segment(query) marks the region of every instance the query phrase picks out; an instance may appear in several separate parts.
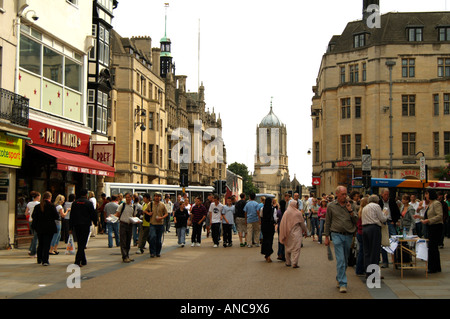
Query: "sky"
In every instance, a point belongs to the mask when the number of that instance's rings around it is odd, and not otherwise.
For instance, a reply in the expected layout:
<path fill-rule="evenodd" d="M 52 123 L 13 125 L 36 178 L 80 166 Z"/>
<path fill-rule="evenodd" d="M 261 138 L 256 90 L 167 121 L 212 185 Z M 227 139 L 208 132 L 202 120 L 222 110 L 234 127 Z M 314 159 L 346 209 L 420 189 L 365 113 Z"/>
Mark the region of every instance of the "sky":
<path fill-rule="evenodd" d="M 119 5 L 114 12 L 113 27 L 122 37 L 147 36 L 152 37 L 152 47 L 160 47 L 159 41 L 165 34 L 165 16 L 167 11 L 167 36 L 171 39 L 173 61 L 176 66 L 176 75 L 187 75 L 187 91 L 197 92 L 199 83 L 205 85 L 205 107 L 222 119 L 222 135 L 225 144 L 227 165 L 235 162 L 244 163 L 253 173 L 256 148 L 256 127 L 269 112 L 272 100 L 273 111 L 287 128 L 287 149 L 289 160 L 289 170 L 291 181 L 295 176 L 304 186 L 312 186 L 312 156 L 307 154 L 312 147 L 312 123 L 310 115 L 313 93 L 311 88 L 315 85 L 322 57 L 332 36 L 342 33 L 347 23 L 362 19 L 362 0 L 319 0 L 311 1 L 289 0 L 280 1 L 266 0 L 119 0 Z M 446 0 L 380 0 L 380 13 L 397 12 L 442 11 L 450 9 Z"/>

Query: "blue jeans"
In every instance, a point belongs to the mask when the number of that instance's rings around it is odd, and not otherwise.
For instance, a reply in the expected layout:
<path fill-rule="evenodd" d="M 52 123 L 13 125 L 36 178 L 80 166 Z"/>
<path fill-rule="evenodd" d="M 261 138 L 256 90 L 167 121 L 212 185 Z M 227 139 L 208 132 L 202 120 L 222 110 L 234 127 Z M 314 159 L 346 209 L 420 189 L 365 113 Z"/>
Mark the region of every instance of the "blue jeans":
<path fill-rule="evenodd" d="M 119 223 L 113 223 L 107 222 L 106 224 L 106 228 L 108 235 L 108 247 L 111 248 L 113 247 L 113 233 L 114 231 L 116 246 L 120 246 L 119 226 Z"/>
<path fill-rule="evenodd" d="M 322 220 L 319 220 L 319 226 L 318 235 L 318 239 L 319 243 L 323 244 L 322 243 L 322 236 L 324 229 L 325 220 L 324 219 L 320 219 Z"/>
<path fill-rule="evenodd" d="M 29 225 L 31 232 L 33 236 L 33 238 L 30 244 L 29 251 L 31 256 L 32 255 L 36 255 L 37 250 L 37 246 L 38 238 L 37 233 L 31 226 L 32 223 L 30 221 Z"/>
<path fill-rule="evenodd" d="M 336 260 L 337 264 L 337 274 L 336 279 L 341 287 L 347 287 L 347 281 L 346 270 L 352 242 L 353 238 L 353 235 L 344 235 L 332 232 L 331 234 L 334 247 Z"/>
<path fill-rule="evenodd" d="M 150 254 L 153 255 L 160 255 L 161 250 L 162 246 L 162 236 L 164 232 L 164 225 L 150 225 L 149 233 L 150 241 Z"/>
<path fill-rule="evenodd" d="M 61 223 L 57 223 L 59 224 L 56 224 L 57 231 L 53 236 L 50 246 L 51 247 L 57 246 L 59 242 L 61 235 Z"/>
<path fill-rule="evenodd" d="M 317 217 L 312 217 L 310 218 L 311 224 L 311 235 L 314 236 L 315 234 L 319 235 L 319 221 Z"/>
<path fill-rule="evenodd" d="M 176 231 L 178 239 L 178 244 L 185 244 L 186 232 L 186 227 L 180 227 L 175 229 L 177 230 Z"/>

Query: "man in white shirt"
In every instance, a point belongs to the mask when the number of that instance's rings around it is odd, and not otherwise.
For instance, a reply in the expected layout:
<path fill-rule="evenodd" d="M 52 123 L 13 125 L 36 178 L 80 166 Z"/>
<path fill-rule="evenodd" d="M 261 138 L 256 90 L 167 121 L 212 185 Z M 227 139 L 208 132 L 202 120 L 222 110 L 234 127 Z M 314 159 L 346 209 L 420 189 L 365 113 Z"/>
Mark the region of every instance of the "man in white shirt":
<path fill-rule="evenodd" d="M 214 200 L 211 204 L 209 208 L 210 216 L 210 222 L 212 234 L 212 238 L 214 243 L 214 247 L 217 248 L 219 244 L 220 234 L 220 228 L 222 220 L 222 214 L 223 206 L 224 205 L 219 202 L 219 197 L 218 195 L 214 195 Z"/>
<path fill-rule="evenodd" d="M 165 220 L 165 230 L 166 232 L 170 232 L 170 225 L 171 218 L 173 211 L 173 204 L 170 199 L 170 195 L 169 194 L 165 194 L 164 203 L 168 212 L 168 216 Z"/>

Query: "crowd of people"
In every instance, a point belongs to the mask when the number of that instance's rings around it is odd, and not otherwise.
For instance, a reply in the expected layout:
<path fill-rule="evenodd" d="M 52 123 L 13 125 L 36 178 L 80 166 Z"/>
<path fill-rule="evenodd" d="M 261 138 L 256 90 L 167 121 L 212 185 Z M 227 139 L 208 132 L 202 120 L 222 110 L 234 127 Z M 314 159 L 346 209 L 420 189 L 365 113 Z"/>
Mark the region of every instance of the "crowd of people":
<path fill-rule="evenodd" d="M 355 190 L 348 195 L 346 187 L 339 186 L 334 193 L 317 198 L 313 193 L 301 199 L 299 193 L 286 193 L 280 202 L 275 198 L 262 197 L 257 201 L 253 192 L 247 201 L 246 194 L 240 194 L 239 200 L 234 196 L 227 197 L 223 204 L 218 195 L 209 194 L 205 201 L 198 196 L 190 203 L 188 194 L 178 195 L 173 204 L 169 194 L 154 193 L 152 199 L 149 193 L 140 195 L 127 193 L 107 197 L 103 193 L 98 205 L 93 192 L 81 191 L 78 199 L 71 194 L 66 202 L 64 195 L 57 195 L 53 202 L 51 192 L 45 192 L 42 196 L 37 192 L 30 193 L 32 200 L 27 204 L 25 212 L 28 217 L 35 236 L 30 246 L 29 255 L 37 257 L 38 264 L 49 265 L 49 255 L 58 255 L 58 244 L 62 239 L 66 244 L 71 233 L 79 243 L 74 262 L 80 266 L 86 265 L 85 249 L 90 236 L 94 236 L 98 233 L 106 233 L 108 237 L 108 247 L 120 247 L 123 262 L 128 263 L 134 260 L 130 257 L 131 241 L 137 249 L 137 254 L 143 254 L 148 242 L 150 258 L 160 257 L 164 234 L 171 231 L 172 223 L 175 228 L 179 247 L 185 247 L 191 229 L 191 247 L 200 247 L 202 242 L 202 232 L 206 232 L 206 238 L 212 237 L 212 246 L 217 249 L 221 242 L 224 248 L 233 246 L 233 233 L 238 236 L 240 247 L 260 247 L 260 252 L 268 263 L 272 262 L 271 257 L 274 253 L 274 235 L 278 233 L 277 258 L 289 267 L 298 268 L 303 238 L 311 237 L 313 242 L 329 246 L 333 241 L 337 271 L 337 285 L 341 292 L 347 292 L 346 272 L 352 248 L 356 250 L 355 273 L 360 276 L 370 276 L 368 265 L 381 265 L 381 269 L 389 267 L 388 253 L 382 247 L 382 227 L 387 227 L 389 235 L 407 234 L 427 238 L 429 251 L 428 273 L 441 272 L 439 247 L 443 247 L 444 236 L 450 237 L 448 217 L 449 195 L 426 189 L 423 200 L 418 200 L 416 194 L 405 194 L 398 198 L 388 189 L 382 189 L 379 195 L 363 196 Z"/>

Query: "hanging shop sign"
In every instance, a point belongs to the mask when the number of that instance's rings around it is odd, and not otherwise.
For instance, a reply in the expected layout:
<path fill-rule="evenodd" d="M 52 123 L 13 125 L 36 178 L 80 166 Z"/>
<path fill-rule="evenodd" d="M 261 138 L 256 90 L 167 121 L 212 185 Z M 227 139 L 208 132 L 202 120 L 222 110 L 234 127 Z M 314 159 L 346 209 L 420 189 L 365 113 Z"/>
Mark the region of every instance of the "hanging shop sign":
<path fill-rule="evenodd" d="M 17 167 L 21 167 L 22 161 L 22 139 L 14 137 L 8 136 L 3 132 L 0 132 L 0 165 L 5 165 Z"/>

